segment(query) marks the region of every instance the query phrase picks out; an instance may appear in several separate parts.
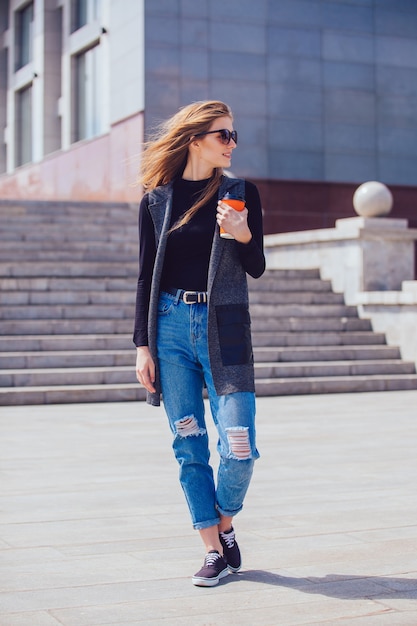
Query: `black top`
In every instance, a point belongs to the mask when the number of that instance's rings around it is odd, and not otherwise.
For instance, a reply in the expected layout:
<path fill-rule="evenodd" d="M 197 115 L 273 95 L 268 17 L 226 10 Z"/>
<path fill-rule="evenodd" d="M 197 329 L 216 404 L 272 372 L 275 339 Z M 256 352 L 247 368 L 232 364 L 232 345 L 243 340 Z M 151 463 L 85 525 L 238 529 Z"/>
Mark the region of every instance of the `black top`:
<path fill-rule="evenodd" d="M 212 199 L 198 210 L 189 223 L 171 233 L 168 238 L 161 282 L 162 289 L 168 287 L 199 291 L 207 291 L 208 270 L 214 231 L 216 226 L 217 194 Z M 148 345 L 147 326 L 149 302 L 153 268 L 156 254 L 154 227 L 148 208 L 148 194 L 144 194 L 139 210 L 139 273 L 137 289 L 134 341 L 136 346 Z M 248 225 L 253 238 L 247 245 L 231 240 L 228 245 L 237 245 L 242 265 L 246 272 L 254 277 L 260 276 L 264 270 L 262 215 L 260 199 L 256 186 L 245 180 L 245 199 L 248 210 Z M 173 198 L 171 226 L 192 206 L 207 184 L 209 180 L 191 181 L 176 179 L 173 186 Z"/>

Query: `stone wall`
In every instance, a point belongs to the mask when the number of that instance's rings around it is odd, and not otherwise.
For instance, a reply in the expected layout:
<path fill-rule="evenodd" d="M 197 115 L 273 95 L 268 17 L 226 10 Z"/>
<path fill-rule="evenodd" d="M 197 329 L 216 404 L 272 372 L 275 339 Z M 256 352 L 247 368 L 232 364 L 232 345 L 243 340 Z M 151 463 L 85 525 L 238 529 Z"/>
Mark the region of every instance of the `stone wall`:
<path fill-rule="evenodd" d="M 265 179 L 355 182 L 378 180 L 388 184 L 417 185 L 417 3 L 413 0 L 282 0 L 278 2 L 239 0 L 178 0 L 162 1 L 146 0 L 145 5 L 145 124 L 148 129 L 159 119 L 169 116 L 180 106 L 199 99 L 218 98 L 230 103 L 235 113 L 235 125 L 240 133 L 241 144 L 234 157 L 233 170 L 237 175 Z"/>

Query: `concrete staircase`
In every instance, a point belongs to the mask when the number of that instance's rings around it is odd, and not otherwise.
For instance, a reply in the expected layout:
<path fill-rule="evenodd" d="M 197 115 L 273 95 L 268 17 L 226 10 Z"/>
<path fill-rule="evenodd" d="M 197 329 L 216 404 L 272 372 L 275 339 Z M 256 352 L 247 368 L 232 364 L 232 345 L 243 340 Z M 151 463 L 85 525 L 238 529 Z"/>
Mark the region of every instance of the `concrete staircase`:
<path fill-rule="evenodd" d="M 417 389 L 417 377 L 414 363 L 402 361 L 399 349 L 394 346 L 386 346 L 385 334 L 373 332 L 370 321 L 359 319 L 356 307 L 346 306 L 342 294 L 333 294 L 329 281 L 321 280 L 318 270 L 268 270 L 259 281 L 250 280 L 251 311 L 256 369 L 257 395 L 271 395 L 377 391 L 408 389 Z"/>
<path fill-rule="evenodd" d="M 136 382 L 134 369 L 135 355 L 132 338 L 137 270 L 137 209 L 125 204 L 116 205 L 79 203 L 3 202 L 0 209 L 0 405 L 144 400 L 145 390 Z M 417 379 L 414 364 L 402 361 L 398 348 L 385 345 L 385 335 L 373 333 L 369 322 L 358 318 L 356 308 L 345 306 L 342 296 L 332 293 L 329 282 L 321 281 L 317 270 L 270 270 L 258 281 L 249 280 L 258 395 L 298 394 L 405 389 L 417 389 Z"/>

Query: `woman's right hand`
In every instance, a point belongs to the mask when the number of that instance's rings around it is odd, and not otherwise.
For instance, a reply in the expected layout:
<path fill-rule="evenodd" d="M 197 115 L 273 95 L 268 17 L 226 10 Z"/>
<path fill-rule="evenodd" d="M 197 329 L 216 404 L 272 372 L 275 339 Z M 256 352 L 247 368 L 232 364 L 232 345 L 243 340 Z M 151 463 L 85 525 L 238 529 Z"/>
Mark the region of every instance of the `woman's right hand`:
<path fill-rule="evenodd" d="M 154 386 L 155 380 L 155 365 L 149 350 L 148 346 L 137 347 L 136 370 L 136 375 L 137 379 L 149 392 L 154 393 L 156 391 Z"/>

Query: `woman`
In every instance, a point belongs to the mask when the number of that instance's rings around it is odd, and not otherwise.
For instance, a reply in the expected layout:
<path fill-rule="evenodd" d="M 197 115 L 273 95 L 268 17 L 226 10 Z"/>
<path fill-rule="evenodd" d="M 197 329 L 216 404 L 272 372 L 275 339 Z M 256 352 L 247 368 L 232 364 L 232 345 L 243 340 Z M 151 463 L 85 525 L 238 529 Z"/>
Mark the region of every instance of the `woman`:
<path fill-rule="evenodd" d="M 215 586 L 229 571 L 236 572 L 241 568 L 241 559 L 232 524 L 233 517 L 241 510 L 256 458 L 254 377 L 246 273 L 256 278 L 264 273 L 262 214 L 258 192 L 253 184 L 223 175 L 223 168 L 229 168 L 237 140 L 230 107 L 219 101 L 202 101 L 184 107 L 163 125 L 155 139 L 146 145 L 142 160 L 141 182 L 147 192 L 141 201 L 139 213 L 139 271 L 134 339 L 137 350 L 136 372 L 138 380 L 147 390 L 147 401 L 158 406 L 161 394 L 173 436 L 173 450 L 180 466 L 180 482 L 185 494 L 193 525 L 200 533 L 206 552 L 203 567 L 191 579 L 196 586 Z M 216 487 L 209 459 L 208 437 L 205 425 L 203 391 L 206 386 L 213 419 L 219 433 L 218 448 L 220 460 Z M 247 207 L 240 213 L 221 201 L 227 191 L 244 195 Z M 220 238 L 219 226 L 234 237 L 234 241 Z"/>

